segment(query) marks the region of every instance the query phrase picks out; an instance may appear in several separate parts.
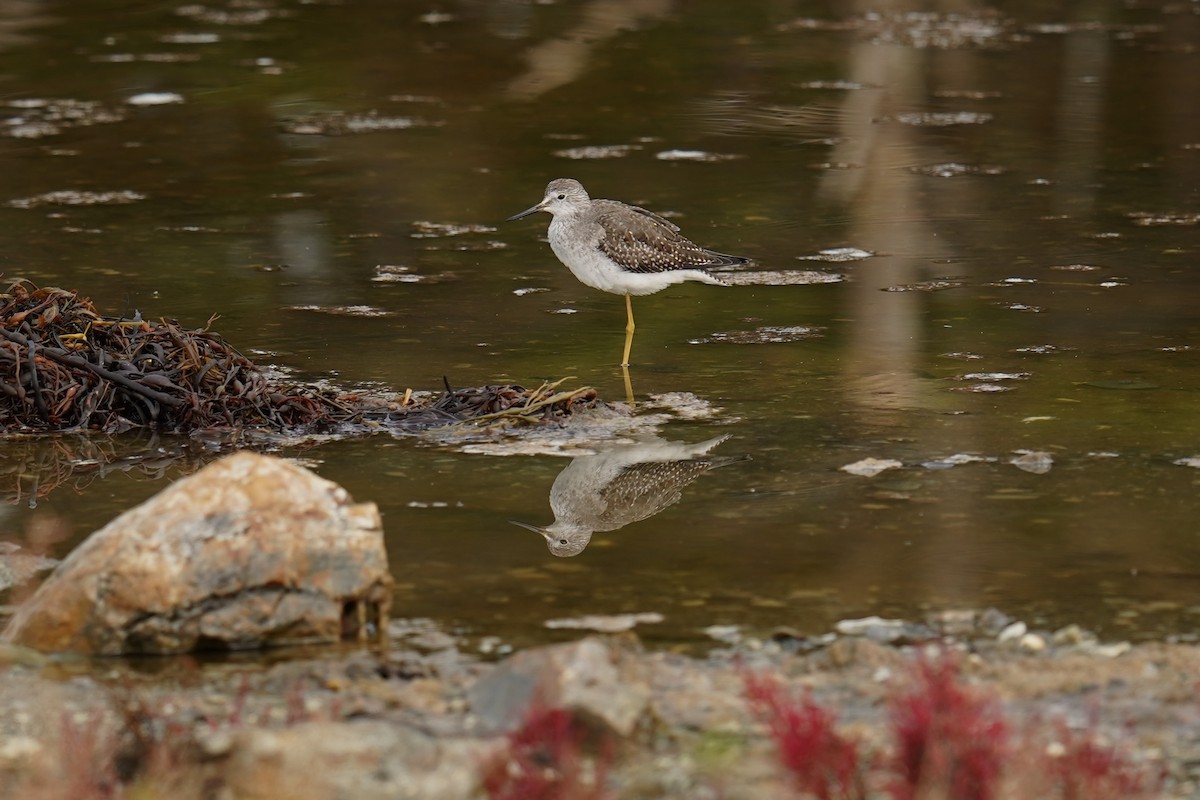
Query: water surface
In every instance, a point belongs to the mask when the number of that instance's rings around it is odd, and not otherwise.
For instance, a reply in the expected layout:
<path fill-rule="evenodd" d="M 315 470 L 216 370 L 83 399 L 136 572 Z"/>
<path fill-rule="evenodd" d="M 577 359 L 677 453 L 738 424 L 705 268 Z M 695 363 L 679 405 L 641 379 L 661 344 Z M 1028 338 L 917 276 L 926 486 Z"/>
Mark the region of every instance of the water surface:
<path fill-rule="evenodd" d="M 1192 636 L 1200 610 L 1192 591 L 1200 566 L 1196 468 L 1174 462 L 1200 455 L 1200 232 L 1200 17 L 1189 3 L 959 4 L 953 14 L 900 4 L 884 15 L 858 4 L 721 2 L 407 3 L 143 4 L 10 4 L 0 21 L 0 267 L 6 278 L 80 289 L 108 313 L 208 322 L 256 360 L 341 385 L 426 390 L 508 381 L 531 385 L 569 375 L 621 401 L 622 299 L 580 286 L 544 244 L 546 217 L 501 221 L 537 201 L 550 178 L 574 176 L 593 192 L 665 213 L 702 245 L 755 258 L 754 271 L 777 273 L 726 289 L 687 284 L 635 301 L 639 324 L 630 373 L 640 416 L 655 413 L 652 396 L 682 392 L 715 410 L 643 428 L 668 442 L 697 443 L 730 433 L 714 454 L 750 458 L 699 476 L 663 511 L 616 530 L 597 532 L 580 555 L 561 559 L 510 520 L 549 525 L 551 485 L 570 461 L 563 455 L 502 455 L 440 441 L 379 436 L 290 452 L 383 510 L 401 613 L 520 645 L 554 638 L 544 620 L 592 613 L 661 612 L 665 622 L 641 629 L 656 644 L 698 643 L 711 623 L 819 634 L 843 617 L 986 605 L 1048 627 L 1077 621 L 1119 637 Z M 28 545 L 51 539 L 54 554 L 206 459 L 202 447 L 163 471 L 138 467 L 54 486 L 52 444 L 8 442 L 3 537 Z M 56 205 L 46 193 L 68 191 L 124 194 L 125 204 Z M 839 470 L 868 457 L 903 465 L 870 478 Z M 788 284 L 799 269 L 845 276 L 838 283 Z M 144 436 L 115 450 L 186 449 Z M 821 252 L 852 247 L 870 256 L 843 262 Z M 619 432 L 577 455 L 629 443 Z M 325 313 L 359 305 L 379 315 Z"/>

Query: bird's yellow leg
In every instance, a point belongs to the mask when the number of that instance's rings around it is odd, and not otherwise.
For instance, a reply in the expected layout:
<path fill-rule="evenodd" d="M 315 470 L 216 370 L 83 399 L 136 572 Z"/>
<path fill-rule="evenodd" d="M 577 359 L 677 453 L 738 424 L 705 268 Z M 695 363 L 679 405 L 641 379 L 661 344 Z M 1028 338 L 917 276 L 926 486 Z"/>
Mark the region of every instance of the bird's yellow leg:
<path fill-rule="evenodd" d="M 622 370 L 626 393 L 627 401 L 631 409 L 635 406 L 634 396 L 631 379 L 628 367 L 623 365 Z"/>
<path fill-rule="evenodd" d="M 628 320 L 626 330 L 626 339 L 621 367 L 629 367 L 629 358 L 635 327 L 630 295 L 626 293 L 627 316 Z"/>

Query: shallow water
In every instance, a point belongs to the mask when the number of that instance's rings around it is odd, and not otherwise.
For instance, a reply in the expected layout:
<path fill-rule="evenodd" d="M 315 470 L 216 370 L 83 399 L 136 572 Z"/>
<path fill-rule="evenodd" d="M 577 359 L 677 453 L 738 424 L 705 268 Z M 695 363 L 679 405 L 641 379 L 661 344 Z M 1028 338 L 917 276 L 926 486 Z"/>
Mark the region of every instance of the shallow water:
<path fill-rule="evenodd" d="M 508 381 L 531 385 L 569 375 L 621 401 L 622 300 L 580 286 L 544 244 L 546 217 L 502 222 L 539 199 L 548 179 L 575 176 L 593 192 L 665 213 L 698 243 L 757 261 L 727 289 L 689 283 L 639 299 L 631 376 L 642 434 L 688 444 L 730 435 L 712 454 L 746 459 L 698 476 L 659 514 L 595 535 L 577 557 L 559 558 L 511 520 L 549 525 L 551 486 L 570 460 L 439 440 L 377 437 L 288 452 L 383 509 L 401 613 L 517 645 L 554 639 L 545 620 L 589 614 L 660 612 L 665 621 L 639 630 L 656 644 L 695 644 L 712 623 L 820 634 L 844 616 L 914 616 L 941 606 L 992 606 L 1039 625 L 1079 622 L 1118 637 L 1195 636 L 1200 555 L 1196 468 L 1174 462 L 1200 455 L 1200 105 L 1200 14 L 1192 3 L 958 4 L 954 13 L 872 13 L 866 4 L 669 2 L 519 3 L 317 3 L 154 5 L 7 3 L 0 11 L 0 263 L 4 276 L 79 289 L 107 313 L 207 322 L 257 360 L 342 385 L 427 390 Z M 64 554 L 71 543 L 206 458 L 201 450 L 160 471 L 140 466 L 54 487 L 49 444 L 9 443 L 5 493 L 18 501 L 0 510 L 4 538 Z M 673 392 L 716 409 L 654 422 L 654 396 Z M 839 469 L 867 458 L 898 460 L 902 466 L 865 478 Z M 116 450 L 185 449 L 143 436 Z"/>

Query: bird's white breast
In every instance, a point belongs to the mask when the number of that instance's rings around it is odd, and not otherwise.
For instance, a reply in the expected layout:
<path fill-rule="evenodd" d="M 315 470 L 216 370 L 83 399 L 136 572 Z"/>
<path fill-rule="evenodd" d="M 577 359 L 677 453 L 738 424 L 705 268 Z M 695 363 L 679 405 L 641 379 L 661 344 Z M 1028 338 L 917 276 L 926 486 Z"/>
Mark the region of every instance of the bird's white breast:
<path fill-rule="evenodd" d="M 721 282 L 700 270 L 685 269 L 662 272 L 637 273 L 624 270 L 599 249 L 598 242 L 603 232 L 600 225 L 581 221 L 574 215 L 561 214 L 554 216 L 548 230 L 548 239 L 553 252 L 578 280 L 589 287 L 616 294 L 646 295 L 657 292 L 670 285 L 690 280 L 716 284 Z"/>

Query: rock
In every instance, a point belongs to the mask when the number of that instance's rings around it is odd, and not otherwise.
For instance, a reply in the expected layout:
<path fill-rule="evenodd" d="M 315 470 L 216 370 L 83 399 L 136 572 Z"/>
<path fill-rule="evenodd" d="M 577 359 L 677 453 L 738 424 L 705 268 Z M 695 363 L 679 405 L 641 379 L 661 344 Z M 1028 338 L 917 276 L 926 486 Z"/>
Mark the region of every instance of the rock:
<path fill-rule="evenodd" d="M 814 662 L 824 668 L 843 670 L 854 668 L 877 669 L 881 667 L 893 668 L 905 658 L 896 647 L 886 646 L 870 639 L 848 638 L 840 638 L 814 656 Z"/>
<path fill-rule="evenodd" d="M 7 641 L 45 651 L 73 651 L 90 654 L 175 653 L 214 648 L 242 648 L 340 639 L 345 625 L 362 632 L 368 610 L 374 610 L 380 624 L 389 600 L 391 581 L 378 511 L 371 503 L 354 504 L 344 489 L 282 459 L 245 452 L 225 458 L 180 481 L 95 532 L 64 561 L 30 599 L 20 606 L 2 636 Z"/>
<path fill-rule="evenodd" d="M 1044 474 L 1050 471 L 1053 465 L 1053 457 L 1049 452 L 1040 451 L 1018 450 L 1019 455 L 1010 459 L 1009 463 L 1021 470 L 1035 474 Z"/>
<path fill-rule="evenodd" d="M 1054 632 L 1052 636 L 1054 644 L 1061 646 L 1076 647 L 1091 646 L 1097 644 L 1097 637 L 1092 633 L 1082 628 L 1077 624 L 1072 623 Z"/>
<path fill-rule="evenodd" d="M 1115 658 L 1119 656 L 1124 655 L 1132 650 L 1132 645 L 1126 641 L 1107 644 L 1097 644 L 1090 648 L 1090 652 L 1098 656 L 1109 658 Z"/>
<path fill-rule="evenodd" d="M 358 800 L 463 800 L 480 796 L 480 764 L 501 750 L 506 742 L 455 738 L 436 738 L 408 726 L 379 720 L 345 722 L 312 722 L 281 730 L 251 729 L 239 733 L 228 747 L 231 755 L 224 771 L 228 795 L 243 800 L 324 800 L 328 798 L 354 798 Z"/>
<path fill-rule="evenodd" d="M 997 636 L 998 642 L 1003 643 L 1014 641 L 1018 641 L 1025 636 L 1028 631 L 1027 625 L 1023 622 L 1018 621 L 1008 624 Z"/>
<path fill-rule="evenodd" d="M 967 638 L 976 634 L 979 612 L 971 609 L 947 609 L 931 613 L 927 617 L 927 622 L 943 636 L 951 636 Z"/>
<path fill-rule="evenodd" d="M 641 612 L 634 613 L 611 615 L 586 615 L 581 617 L 545 620 L 544 626 L 551 629 L 566 629 L 589 630 L 605 633 L 616 633 L 630 630 L 639 624 L 648 623 L 661 623 L 664 619 L 663 615 L 657 612 Z"/>
<path fill-rule="evenodd" d="M 937 633 L 927 626 L 898 619 L 887 619 L 876 616 L 842 620 L 836 623 L 835 630 L 843 636 L 860 636 L 882 643 L 908 643 L 926 641 L 937 638 Z"/>
<path fill-rule="evenodd" d="M 981 613 L 977 622 L 979 633 L 984 636 L 997 636 L 1014 621 L 1011 617 L 994 608 L 988 608 Z"/>
<path fill-rule="evenodd" d="M 853 475 L 871 477 L 889 469 L 899 468 L 903 466 L 902 462 L 892 459 L 879 459 L 871 457 L 840 467 L 839 469 Z"/>
<path fill-rule="evenodd" d="M 576 642 L 520 652 L 501 663 L 472 687 L 469 693 L 470 706 L 480 728 L 489 733 L 508 731 L 519 725 L 532 705 L 572 710 L 606 725 L 621 736 L 629 735 L 647 708 L 651 693 L 644 665 L 635 654 L 604 639 L 591 637 Z"/>
<path fill-rule="evenodd" d="M 1030 653 L 1039 653 L 1044 651 L 1047 646 L 1046 640 L 1038 634 L 1034 633 L 1025 633 L 1018 641 L 1019 647 L 1023 650 Z"/>
<path fill-rule="evenodd" d="M 702 629 L 703 633 L 719 642 L 727 644 L 735 644 L 742 640 L 742 633 L 739 625 L 728 625 L 714 624 Z"/>

